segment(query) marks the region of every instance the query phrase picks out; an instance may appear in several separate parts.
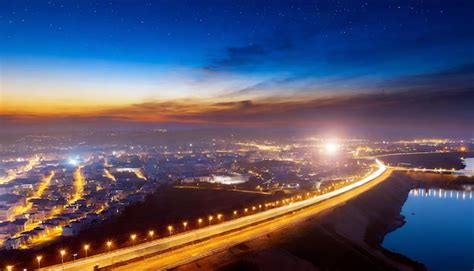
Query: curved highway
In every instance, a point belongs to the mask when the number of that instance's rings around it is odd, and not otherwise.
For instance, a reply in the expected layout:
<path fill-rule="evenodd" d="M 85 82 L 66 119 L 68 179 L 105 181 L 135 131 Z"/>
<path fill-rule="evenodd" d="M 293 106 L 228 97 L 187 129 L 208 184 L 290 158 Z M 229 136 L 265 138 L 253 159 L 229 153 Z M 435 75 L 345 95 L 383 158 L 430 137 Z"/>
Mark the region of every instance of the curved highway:
<path fill-rule="evenodd" d="M 265 234 L 272 230 L 290 225 L 301 219 L 329 209 L 373 187 L 390 175 L 391 170 L 377 159 L 377 169 L 367 176 L 358 181 L 333 191 L 288 205 L 275 208 L 203 228 L 185 232 L 168 237 L 92 256 L 74 261 L 47 267 L 40 269 L 53 271 L 68 270 L 93 270 L 95 264 L 104 267 L 121 264 L 129 264 L 118 269 L 125 270 L 144 270 L 149 269 L 154 270 L 171 268 L 201 258 L 239 243 Z M 142 259 L 142 261 L 134 262 L 135 259 Z M 199 245 L 194 243 L 199 241 Z"/>

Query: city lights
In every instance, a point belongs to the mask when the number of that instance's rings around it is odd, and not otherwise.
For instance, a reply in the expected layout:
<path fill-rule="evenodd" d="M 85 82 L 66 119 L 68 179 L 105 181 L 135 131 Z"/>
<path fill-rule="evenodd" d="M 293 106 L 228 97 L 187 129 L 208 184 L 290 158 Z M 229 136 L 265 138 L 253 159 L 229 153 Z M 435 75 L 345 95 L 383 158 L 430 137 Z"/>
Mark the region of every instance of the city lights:
<path fill-rule="evenodd" d="M 108 250 L 109 253 L 110 251 L 110 249 L 112 245 L 112 241 L 107 241 L 106 243 Z"/>
<path fill-rule="evenodd" d="M 85 254 L 86 259 L 88 256 L 89 244 L 85 244 L 83 248 L 84 248 Z"/>
<path fill-rule="evenodd" d="M 77 166 L 79 163 L 79 161 L 78 160 L 74 158 L 71 158 L 68 160 L 68 164 L 73 166 Z"/>
<path fill-rule="evenodd" d="M 208 0 L 200 1 L 0 0 L 0 270 L 95 271 L 166 270 L 197 269 L 206 270 L 258 268 L 267 269 L 365 270 L 446 269 L 472 270 L 470 235 L 474 185 L 474 74 L 472 15 L 474 0 L 448 1 L 224 1 Z"/>
<path fill-rule="evenodd" d="M 330 142 L 326 145 L 322 144 L 327 153 L 334 151 L 341 153 L 338 158 L 346 157 L 344 162 L 339 162 L 322 155 L 320 162 L 332 172 L 326 175 L 326 180 L 317 182 L 309 188 L 299 183 L 295 184 L 284 183 L 274 178 L 282 172 L 295 167 L 294 171 L 303 174 L 310 172 L 303 177 L 310 179 L 317 171 L 312 171 L 315 165 L 284 158 L 278 161 L 292 166 L 276 166 L 274 174 L 267 164 L 260 169 L 253 165 L 251 169 L 236 169 L 248 171 L 260 184 L 244 189 L 235 185 L 227 188 L 221 184 L 207 182 L 208 176 L 186 180 L 191 184 L 179 181 L 182 188 L 191 189 L 228 190 L 234 193 L 246 193 L 271 194 L 286 188 L 289 193 L 283 193 L 272 201 L 254 202 L 239 210 L 232 210 L 225 213 L 217 213 L 200 218 L 196 218 L 195 222 L 190 224 L 187 217 L 182 216 L 175 219 L 183 219 L 180 224 L 165 226 L 170 237 L 174 234 L 188 238 L 187 232 L 192 236 L 193 231 L 198 229 L 205 235 L 219 228 L 223 222 L 229 222 L 230 228 L 241 223 L 248 223 L 258 220 L 261 215 L 265 216 L 279 210 L 293 210 L 287 212 L 292 215 L 298 211 L 291 208 L 297 202 L 305 206 L 305 201 L 316 202 L 328 193 L 343 193 L 341 191 L 349 191 L 359 183 L 371 176 L 381 168 L 394 171 L 407 171 L 426 172 L 444 174 L 461 174 L 466 177 L 474 173 L 467 170 L 452 168 L 432 168 L 416 167 L 405 164 L 385 166 L 378 160 L 373 157 L 367 157 L 354 163 L 350 161 L 352 153 L 348 149 L 357 147 L 345 145 L 348 151 L 342 155 L 340 143 Z M 136 172 L 148 177 L 150 173 L 146 171 L 144 166 L 135 165 L 130 167 L 114 165 L 115 161 L 123 155 L 124 159 L 121 163 L 141 160 L 128 158 L 125 152 L 115 158 L 107 161 L 108 165 L 106 172 L 102 167 L 105 161 L 101 160 L 94 162 L 89 158 L 85 158 L 82 163 L 74 168 L 53 169 L 46 167 L 37 189 L 33 194 L 34 198 L 41 198 L 49 193 L 48 189 L 51 184 L 57 185 L 63 181 L 70 187 L 65 194 L 68 203 L 61 205 L 55 205 L 49 218 L 53 219 L 60 216 L 64 213 L 76 213 L 78 206 L 87 206 L 84 199 L 92 193 L 105 190 L 109 193 L 117 193 L 113 187 L 128 180 L 123 178 L 121 174 L 141 185 L 153 185 L 154 179 L 148 178 L 146 183 Z M 129 242 L 117 243 L 117 248 L 127 247 L 131 249 L 139 242 L 153 241 L 158 236 L 154 230 L 142 232 L 125 233 Z M 83 244 L 78 254 L 67 248 L 60 249 L 61 265 L 68 261 L 81 261 L 80 255 L 88 259 L 91 244 Z M 69 230 L 69 223 L 64 226 L 56 226 L 41 233 L 39 240 L 51 240 L 51 235 L 59 236 Z M 107 211 L 107 206 L 102 205 L 91 212 L 78 215 L 79 220 L 88 216 L 100 217 L 102 212 Z M 91 190 L 87 187 L 95 182 L 90 176 L 101 176 L 105 180 Z M 32 255 L 33 259 L 38 268 L 45 263 L 43 257 Z M 357 174 L 336 176 L 334 172 L 345 171 L 351 172 L 358 171 Z M 22 214 L 34 210 L 32 206 L 23 208 L 14 214 Z M 106 244 L 107 253 L 112 251 L 112 241 L 108 240 Z M 131 189 L 127 193 L 133 198 L 139 190 Z M 113 197 L 120 198 L 124 192 L 123 188 Z M 460 199 L 471 198 L 471 194 L 461 194 Z M 451 147 L 451 151 L 459 151 L 459 145 Z M 117 209 L 109 213 L 115 215 L 121 212 Z M 122 236 L 117 236 L 117 241 L 127 239 Z M 31 225 L 31 229 L 38 227 L 38 223 Z M 67 257 L 66 251 L 71 251 L 71 257 Z M 141 233 L 147 237 L 140 240 Z M 267 179 L 258 179 L 263 177 L 268 173 Z M 413 152 L 406 152 L 401 155 L 408 155 Z M 114 201 L 109 201 L 108 205 L 113 205 Z M 377 148 L 364 148 L 373 151 Z M 287 146 L 280 149 L 292 149 Z M 445 146 L 440 146 L 444 153 Z M 245 218 L 241 222 L 238 218 Z M 68 223 L 74 222 L 72 218 Z M 169 235 L 165 233 L 162 238 Z M 180 151 L 180 156 L 185 152 Z M 270 181 L 269 185 L 263 184 Z M 20 162 L 25 164 L 27 160 Z M 197 241 L 192 239 L 190 243 Z"/>
<path fill-rule="evenodd" d="M 333 155 L 331 154 L 336 154 L 340 149 L 340 145 L 338 143 L 334 142 L 326 142 L 324 146 L 327 153 Z"/>
<path fill-rule="evenodd" d="M 64 257 L 66 254 L 66 252 L 63 248 L 61 251 L 60 249 L 61 262 L 62 266 L 64 263 Z"/>
<path fill-rule="evenodd" d="M 38 265 L 38 269 L 41 268 L 41 261 L 43 257 L 41 255 L 37 255 L 39 256 L 36 256 L 37 264 Z"/>

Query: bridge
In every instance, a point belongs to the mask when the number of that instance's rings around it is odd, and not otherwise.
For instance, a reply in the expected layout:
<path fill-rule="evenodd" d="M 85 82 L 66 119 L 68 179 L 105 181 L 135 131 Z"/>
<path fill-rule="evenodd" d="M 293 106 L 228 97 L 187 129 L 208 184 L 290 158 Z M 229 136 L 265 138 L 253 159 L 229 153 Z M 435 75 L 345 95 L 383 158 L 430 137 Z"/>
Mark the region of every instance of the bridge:
<path fill-rule="evenodd" d="M 428 168 L 414 167 L 392 166 L 386 166 L 392 170 L 403 171 L 409 171 L 427 173 L 431 173 L 452 174 L 461 176 L 474 177 L 474 170 L 459 169 L 451 168 L 452 169 L 444 168 Z M 373 156 L 363 157 L 370 159 L 377 159 L 385 157 L 398 156 L 414 155 L 433 154 L 440 154 L 451 153 L 448 151 L 429 151 L 427 152 L 406 152 L 394 153 L 384 154 Z"/>
<path fill-rule="evenodd" d="M 399 171 L 410 171 L 414 172 L 431 173 L 451 174 L 463 176 L 473 177 L 474 175 L 474 170 L 457 169 L 451 168 L 453 169 L 437 168 L 417 168 L 409 167 L 391 166 L 387 166 L 388 168 Z"/>
<path fill-rule="evenodd" d="M 38 270 L 57 271 L 63 270 L 70 271 L 93 270 L 95 265 L 101 268 L 122 265 L 122 270 L 148 270 L 169 269 L 198 259 L 233 246 L 243 242 L 266 234 L 270 231 L 287 227 L 321 212 L 326 211 L 370 189 L 387 178 L 393 171 L 376 159 L 376 168 L 368 175 L 359 180 L 342 187 L 320 195 L 310 196 L 299 201 L 289 202 L 282 206 L 266 210 L 213 225 L 172 235 L 168 237 L 131 246 L 57 265 L 46 267 Z M 139 261 L 133 260 L 142 259 Z"/>

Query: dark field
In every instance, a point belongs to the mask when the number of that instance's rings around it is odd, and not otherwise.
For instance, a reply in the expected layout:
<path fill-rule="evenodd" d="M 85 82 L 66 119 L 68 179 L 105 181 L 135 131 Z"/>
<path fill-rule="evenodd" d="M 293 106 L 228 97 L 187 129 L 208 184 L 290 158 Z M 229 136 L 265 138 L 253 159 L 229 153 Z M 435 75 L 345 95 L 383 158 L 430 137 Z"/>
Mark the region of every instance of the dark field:
<path fill-rule="evenodd" d="M 224 218 L 230 218 L 234 209 L 240 209 L 278 197 L 272 195 L 196 189 L 177 189 L 170 187 L 163 187 L 144 202 L 127 207 L 123 213 L 118 217 L 82 232 L 78 236 L 63 238 L 54 243 L 36 251 L 27 250 L 17 251 L 1 251 L 0 256 L 0 266 L 5 266 L 6 264 L 15 265 L 15 271 L 24 268 L 32 268 L 36 267 L 34 259 L 37 254 L 43 255 L 42 265 L 44 266 L 60 262 L 59 250 L 64 247 L 68 253 L 64 259 L 71 260 L 74 253 L 78 253 L 78 258 L 84 256 L 83 245 L 87 243 L 90 244 L 89 255 L 107 251 L 106 240 L 113 240 L 113 248 L 131 244 L 130 237 L 131 233 L 137 234 L 136 243 L 146 241 L 148 230 L 154 230 L 156 236 L 168 236 L 167 226 L 172 225 L 177 230 L 182 230 L 182 221 L 188 221 L 188 229 L 197 227 L 197 218 L 203 217 L 203 226 L 207 224 L 207 216 L 222 213 Z"/>

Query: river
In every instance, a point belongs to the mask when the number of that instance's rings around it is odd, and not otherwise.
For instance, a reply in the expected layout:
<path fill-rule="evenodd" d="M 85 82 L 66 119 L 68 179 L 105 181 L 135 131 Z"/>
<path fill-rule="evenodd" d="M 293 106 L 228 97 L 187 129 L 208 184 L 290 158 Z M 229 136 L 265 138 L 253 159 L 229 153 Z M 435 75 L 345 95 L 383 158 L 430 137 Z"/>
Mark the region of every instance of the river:
<path fill-rule="evenodd" d="M 474 270 L 474 191 L 461 191 L 437 189 L 415 189 L 410 191 L 409 196 L 402 209 L 402 213 L 406 219 L 406 224 L 385 236 L 383 246 L 392 251 L 402 254 L 427 266 L 429 270 L 439 271 L 444 270 L 456 271 L 461 270 L 469 271 Z"/>

